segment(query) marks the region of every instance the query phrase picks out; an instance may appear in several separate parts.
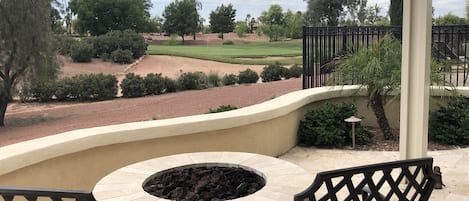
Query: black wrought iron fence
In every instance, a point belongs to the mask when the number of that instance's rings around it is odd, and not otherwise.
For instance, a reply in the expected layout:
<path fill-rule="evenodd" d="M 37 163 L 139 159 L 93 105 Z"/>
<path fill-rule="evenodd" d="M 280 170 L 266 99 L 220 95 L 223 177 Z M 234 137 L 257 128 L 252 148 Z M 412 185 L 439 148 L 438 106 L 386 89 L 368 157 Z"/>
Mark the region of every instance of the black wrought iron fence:
<path fill-rule="evenodd" d="M 387 34 L 392 34 L 400 40 L 403 28 L 395 26 L 365 26 L 363 27 L 304 27 L 303 34 L 303 64 L 304 68 L 303 77 L 303 88 L 311 88 L 325 86 L 330 79 L 340 79 L 340 75 L 335 74 L 336 64 L 334 61 L 340 59 L 347 54 L 352 53 L 362 47 L 368 47 Z M 432 31 L 432 57 L 442 65 L 438 69 L 441 73 L 444 83 L 450 83 L 455 86 L 466 86 L 469 74 L 468 66 L 469 50 L 469 25 L 462 25 L 460 26 L 433 26 Z"/>

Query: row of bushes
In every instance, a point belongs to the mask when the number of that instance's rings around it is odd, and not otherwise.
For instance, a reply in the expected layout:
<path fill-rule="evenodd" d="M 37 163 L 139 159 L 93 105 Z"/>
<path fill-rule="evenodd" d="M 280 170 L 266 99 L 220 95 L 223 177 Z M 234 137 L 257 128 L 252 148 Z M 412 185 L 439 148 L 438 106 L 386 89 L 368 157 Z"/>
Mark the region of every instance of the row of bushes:
<path fill-rule="evenodd" d="M 100 101 L 114 98 L 117 94 L 118 89 L 117 84 L 118 82 L 116 76 L 112 75 L 96 74 L 89 74 L 85 75 L 80 75 L 55 81 L 45 80 L 33 80 L 28 84 L 24 84 L 20 92 L 20 97 L 23 102 L 37 100 L 42 102 L 46 102 L 55 99 L 59 101 Z"/>
<path fill-rule="evenodd" d="M 298 131 L 298 136 L 299 144 L 307 146 L 330 147 L 339 147 L 351 144 L 351 128 L 350 124 L 344 122 L 344 119 L 356 114 L 357 110 L 353 104 L 346 103 L 336 104 L 331 104 L 327 103 L 317 109 L 309 111 L 300 123 Z M 442 107 L 435 111 L 430 113 L 429 124 L 429 139 L 434 142 L 441 144 L 463 146 L 469 145 L 469 99 L 461 97 L 451 99 L 446 106 Z M 356 144 L 368 144 L 372 138 L 371 134 L 358 124 L 356 127 Z"/>
<path fill-rule="evenodd" d="M 131 30 L 119 31 L 118 30 L 109 32 L 107 34 L 92 38 L 88 38 L 80 40 L 76 40 L 72 38 L 64 36 L 57 36 L 56 40 L 56 44 L 59 53 L 66 56 L 70 56 L 74 62 L 90 62 L 94 56 L 94 58 L 100 58 L 105 61 L 110 61 L 122 64 L 130 64 L 136 59 L 144 55 L 147 49 L 147 45 L 143 36 Z"/>

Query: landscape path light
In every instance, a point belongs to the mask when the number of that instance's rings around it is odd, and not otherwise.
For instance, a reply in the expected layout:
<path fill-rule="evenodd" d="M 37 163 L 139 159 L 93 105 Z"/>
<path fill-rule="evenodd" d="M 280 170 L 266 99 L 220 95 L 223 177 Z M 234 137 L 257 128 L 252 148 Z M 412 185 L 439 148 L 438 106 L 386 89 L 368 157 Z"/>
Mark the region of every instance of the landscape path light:
<path fill-rule="evenodd" d="M 345 122 L 352 123 L 352 148 L 355 149 L 355 123 L 360 122 L 361 120 L 361 119 L 354 116 L 352 116 L 344 120 Z"/>

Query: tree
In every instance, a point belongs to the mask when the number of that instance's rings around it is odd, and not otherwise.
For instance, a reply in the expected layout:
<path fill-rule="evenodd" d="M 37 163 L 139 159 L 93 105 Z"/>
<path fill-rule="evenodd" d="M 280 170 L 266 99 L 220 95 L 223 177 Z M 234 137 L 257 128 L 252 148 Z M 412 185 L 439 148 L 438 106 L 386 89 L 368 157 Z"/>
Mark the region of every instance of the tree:
<path fill-rule="evenodd" d="M 8 104 L 12 99 L 14 89 L 19 80 L 24 78 L 24 81 L 31 80 L 32 77 L 54 77 L 57 71 L 57 65 L 55 65 L 55 55 L 52 51 L 51 42 L 50 24 L 51 0 L 27 0 L 3 1 L 0 2 L 0 100 L 0 126 L 4 126 L 5 115 Z"/>
<path fill-rule="evenodd" d="M 228 33 L 233 31 L 236 25 L 235 22 L 236 13 L 236 9 L 233 9 L 232 3 L 225 7 L 222 3 L 222 5 L 216 8 L 216 10 L 211 12 L 210 15 L 210 22 L 212 33 L 221 33 L 221 37 L 223 41 L 224 38 L 224 33 Z"/>
<path fill-rule="evenodd" d="M 367 91 L 368 103 L 373 111 L 377 119 L 379 127 L 387 140 L 394 138 L 385 112 L 384 107 L 386 101 L 386 97 L 391 92 L 400 88 L 401 50 L 401 45 L 399 41 L 395 39 L 390 35 L 387 35 L 370 48 L 363 47 L 356 52 L 345 59 L 338 69 L 338 73 L 343 76 L 343 82 L 352 81 L 358 81 L 362 86 L 367 87 Z"/>
<path fill-rule="evenodd" d="M 288 10 L 285 14 L 285 19 L 286 33 L 286 37 L 294 39 L 297 39 L 302 38 L 303 27 L 304 23 L 304 18 L 303 13 L 299 11 L 295 13 L 291 12 L 293 11 Z"/>
<path fill-rule="evenodd" d="M 123 30 L 130 29 L 139 32 L 144 32 L 145 29 L 150 19 L 149 9 L 152 7 L 151 0 L 121 0 L 117 1 L 113 0 L 70 0 L 69 7 L 73 13 L 77 15 L 77 28 L 82 32 L 88 32 L 92 35 L 101 35 L 113 30 Z"/>
<path fill-rule="evenodd" d="M 284 29 L 285 19 L 281 6 L 277 4 L 272 4 L 274 5 L 271 5 L 268 11 L 263 11 L 260 17 L 259 16 L 259 21 L 263 24 L 262 27 L 262 31 L 269 36 L 269 37 L 271 41 L 275 41 L 279 40 L 280 37 L 284 35 Z"/>
<path fill-rule="evenodd" d="M 240 21 L 236 23 L 236 27 L 235 27 L 234 31 L 237 35 L 237 36 L 241 38 L 246 36 L 244 35 L 248 33 L 249 33 L 249 28 L 245 22 L 244 21 Z"/>
<path fill-rule="evenodd" d="M 308 26 L 338 26 L 339 22 L 339 18 L 344 10 L 344 7 L 348 1 L 344 0 L 308 0 L 308 5 L 305 20 Z"/>
<path fill-rule="evenodd" d="M 198 29 L 200 22 L 200 16 L 198 10 L 202 7 L 201 3 L 196 0 L 175 0 L 168 5 L 165 9 L 162 16 L 166 19 L 163 25 L 163 30 L 169 35 L 173 34 L 177 34 L 182 37 L 183 44 L 185 40 L 184 36 L 190 34 L 195 34 Z"/>
<path fill-rule="evenodd" d="M 466 24 L 466 19 L 464 18 L 459 17 L 451 13 L 447 13 L 446 15 L 438 17 L 435 21 L 436 25 L 462 25 Z"/>
<path fill-rule="evenodd" d="M 390 5 L 388 13 L 390 17 L 390 24 L 396 26 L 400 26 L 402 25 L 403 17 L 403 0 L 390 0 Z"/>

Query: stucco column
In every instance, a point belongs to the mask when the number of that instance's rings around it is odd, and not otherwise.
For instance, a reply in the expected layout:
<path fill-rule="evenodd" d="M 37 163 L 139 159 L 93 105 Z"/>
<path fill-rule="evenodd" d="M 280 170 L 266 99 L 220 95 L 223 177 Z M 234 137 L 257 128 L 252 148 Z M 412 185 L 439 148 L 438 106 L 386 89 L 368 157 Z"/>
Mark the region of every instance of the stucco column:
<path fill-rule="evenodd" d="M 428 136 L 429 91 L 430 68 L 431 60 L 430 52 L 431 50 L 431 38 L 432 0 L 404 0 L 403 25 L 402 66 L 401 97 L 400 130 L 400 155 L 401 159 L 408 159 L 422 157 L 427 155 Z"/>

